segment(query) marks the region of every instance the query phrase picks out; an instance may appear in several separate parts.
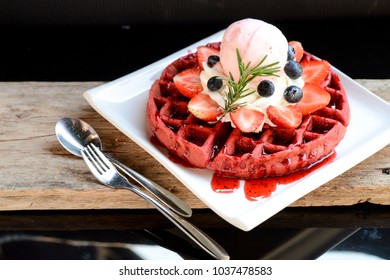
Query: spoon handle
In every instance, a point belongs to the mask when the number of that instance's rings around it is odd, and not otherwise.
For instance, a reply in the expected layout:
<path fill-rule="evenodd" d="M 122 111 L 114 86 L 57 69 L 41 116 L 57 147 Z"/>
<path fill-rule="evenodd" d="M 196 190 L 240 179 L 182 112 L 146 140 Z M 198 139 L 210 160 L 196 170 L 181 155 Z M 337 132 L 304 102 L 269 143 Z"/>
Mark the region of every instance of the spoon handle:
<path fill-rule="evenodd" d="M 158 199 L 176 213 L 184 217 L 190 217 L 192 214 L 192 209 L 183 201 L 175 195 L 156 183 L 140 174 L 134 170 L 128 167 L 115 159 L 111 157 L 107 156 L 112 163 L 119 169 L 124 173 L 155 195 Z"/>
<path fill-rule="evenodd" d="M 207 235 L 198 228 L 180 216 L 175 214 L 174 212 L 160 204 L 159 202 L 140 190 L 137 186 L 131 184 L 126 180 L 122 182 L 122 186 L 132 190 L 137 194 L 153 204 L 156 208 L 158 210 L 192 240 L 199 246 L 209 254 L 215 258 L 221 260 L 227 260 L 230 258 L 226 251 L 217 243 Z"/>

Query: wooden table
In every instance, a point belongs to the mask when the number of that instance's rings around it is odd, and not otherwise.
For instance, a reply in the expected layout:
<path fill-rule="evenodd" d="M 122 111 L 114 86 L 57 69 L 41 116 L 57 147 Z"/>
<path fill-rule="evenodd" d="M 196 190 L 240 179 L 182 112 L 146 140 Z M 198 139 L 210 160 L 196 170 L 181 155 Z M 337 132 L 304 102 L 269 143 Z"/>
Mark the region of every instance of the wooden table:
<path fill-rule="evenodd" d="M 150 209 L 151 205 L 127 190 L 115 190 L 102 186 L 92 176 L 82 160 L 68 153 L 56 139 L 54 128 L 56 122 L 59 118 L 67 116 L 80 118 L 90 123 L 101 136 L 105 149 L 120 161 L 175 193 L 185 201 L 194 209 L 202 209 L 207 207 L 190 192 L 173 176 L 153 158 L 115 128 L 90 107 L 82 95 L 86 90 L 98 86 L 104 82 L 1 82 L 0 87 L 0 203 L 0 211 L 23 210 L 60 210 L 83 209 Z M 373 204 L 390 205 L 390 145 L 350 170 L 293 203 L 290 207 L 307 206 L 345 206 L 368 202 Z M 359 80 L 357 81 L 384 99 L 390 102 L 390 80 Z"/>

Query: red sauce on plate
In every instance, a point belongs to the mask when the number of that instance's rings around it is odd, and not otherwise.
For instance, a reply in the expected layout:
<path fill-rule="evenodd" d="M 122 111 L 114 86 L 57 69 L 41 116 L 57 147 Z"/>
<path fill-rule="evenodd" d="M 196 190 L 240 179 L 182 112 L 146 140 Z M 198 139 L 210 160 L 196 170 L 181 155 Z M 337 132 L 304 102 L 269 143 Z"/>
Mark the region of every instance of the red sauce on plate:
<path fill-rule="evenodd" d="M 221 193 L 231 193 L 238 189 L 240 185 L 241 180 L 237 178 L 225 177 L 214 174 L 211 181 L 211 186 L 213 190 L 213 191 Z"/>
<path fill-rule="evenodd" d="M 150 142 L 154 145 L 160 147 L 164 147 L 161 143 L 156 136 L 152 135 L 150 138 Z"/>
<path fill-rule="evenodd" d="M 168 152 L 168 156 L 169 160 L 184 167 L 189 168 L 193 168 L 194 166 L 170 152 Z M 158 147 L 163 147 L 165 150 L 165 148 L 157 138 L 157 137 L 153 135 L 153 136 L 150 137 L 150 142 L 154 145 Z"/>
<path fill-rule="evenodd" d="M 194 168 L 194 166 L 184 160 L 180 158 L 174 154 L 173 153 L 169 152 L 168 156 L 169 160 L 184 167 L 189 168 Z"/>
<path fill-rule="evenodd" d="M 261 178 L 263 179 L 244 180 L 244 192 L 247 199 L 253 201 L 257 200 L 260 198 L 270 197 L 271 195 L 276 189 L 278 185 L 284 185 L 292 183 L 297 181 L 305 177 L 316 170 L 329 163 L 333 161 L 336 156 L 336 152 L 333 152 L 332 154 L 308 168 L 291 173 L 284 176 Z M 240 184 L 241 180 L 236 178 L 223 177 L 216 174 L 214 174 L 211 181 L 211 187 L 215 192 L 226 193 L 231 193 L 238 189 Z"/>

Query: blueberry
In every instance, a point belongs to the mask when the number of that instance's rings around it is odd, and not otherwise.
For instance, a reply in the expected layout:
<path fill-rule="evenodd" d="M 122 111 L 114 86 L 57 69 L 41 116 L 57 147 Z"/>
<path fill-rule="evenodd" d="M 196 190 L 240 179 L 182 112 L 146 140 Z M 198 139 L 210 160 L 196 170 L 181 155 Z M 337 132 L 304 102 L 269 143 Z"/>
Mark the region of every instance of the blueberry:
<path fill-rule="evenodd" d="M 297 62 L 293 60 L 289 60 L 285 65 L 284 70 L 287 76 L 290 78 L 294 80 L 297 79 L 302 76 L 303 70 L 302 71 L 302 66 Z"/>
<path fill-rule="evenodd" d="M 294 47 L 293 47 L 289 45 L 288 47 L 287 58 L 288 62 L 290 60 L 294 60 L 295 56 L 295 51 Z"/>
<path fill-rule="evenodd" d="M 208 57 L 207 61 L 207 65 L 211 68 L 220 61 L 220 57 L 216 55 L 212 55 Z"/>
<path fill-rule="evenodd" d="M 257 92 L 258 92 L 260 96 L 264 97 L 268 97 L 272 96 L 275 90 L 274 84 L 272 81 L 266 80 L 264 80 L 260 82 L 257 88 Z"/>
<path fill-rule="evenodd" d="M 287 102 L 291 103 L 295 103 L 300 102 L 303 96 L 303 92 L 301 88 L 297 86 L 293 85 L 288 87 L 287 87 L 284 92 L 284 97 Z"/>
<path fill-rule="evenodd" d="M 207 86 L 210 91 L 215 91 L 219 90 L 222 86 L 223 85 L 223 81 L 218 76 L 214 76 L 210 78 L 207 83 Z"/>

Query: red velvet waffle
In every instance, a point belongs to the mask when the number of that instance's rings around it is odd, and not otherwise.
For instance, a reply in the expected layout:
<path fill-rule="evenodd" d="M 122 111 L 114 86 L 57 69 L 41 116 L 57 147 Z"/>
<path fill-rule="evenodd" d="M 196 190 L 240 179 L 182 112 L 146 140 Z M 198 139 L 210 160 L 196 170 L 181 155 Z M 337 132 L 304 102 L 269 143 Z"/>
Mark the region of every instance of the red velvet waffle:
<path fill-rule="evenodd" d="M 155 136 L 170 152 L 187 162 L 196 167 L 209 169 L 220 175 L 250 179 L 284 175 L 311 166 L 331 153 L 344 136 L 350 117 L 349 105 L 345 91 L 338 76 L 331 70 L 322 86 L 331 96 L 331 100 L 326 107 L 304 117 L 300 126 L 295 129 L 290 129 L 266 126 L 261 132 L 246 134 L 226 123 L 218 122 L 212 124 L 198 119 L 188 111 L 187 106 L 189 99 L 181 94 L 176 88 L 173 79 L 176 74 L 186 69 L 198 67 L 197 53 L 192 53 L 176 60 L 165 68 L 159 80 L 155 81 L 150 91 L 147 108 L 148 121 Z M 305 52 L 301 61 L 315 60 L 313 56 Z M 209 44 L 215 48 L 219 49 L 219 44 Z"/>

